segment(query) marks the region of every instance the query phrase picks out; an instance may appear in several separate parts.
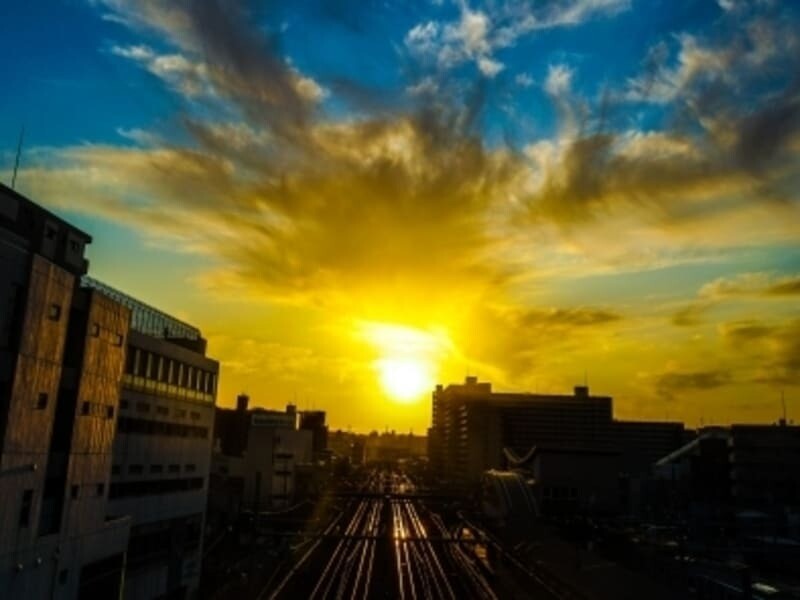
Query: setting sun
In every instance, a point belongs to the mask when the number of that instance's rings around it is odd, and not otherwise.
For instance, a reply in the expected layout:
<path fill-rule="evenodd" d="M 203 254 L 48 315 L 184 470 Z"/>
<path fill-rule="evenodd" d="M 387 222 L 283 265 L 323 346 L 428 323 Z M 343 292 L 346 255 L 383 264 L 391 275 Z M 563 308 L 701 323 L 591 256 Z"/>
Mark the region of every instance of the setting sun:
<path fill-rule="evenodd" d="M 433 384 L 427 365 L 418 360 L 410 358 L 391 358 L 378 361 L 377 366 L 379 371 L 381 383 L 384 389 L 394 400 L 405 403 L 417 400 L 427 391 L 431 389 Z"/>
<path fill-rule="evenodd" d="M 444 329 L 424 329 L 396 324 L 380 322 L 360 321 L 356 327 L 360 337 L 368 342 L 374 349 L 376 357 L 373 363 L 377 378 L 387 395 L 394 401 L 404 404 L 410 404 L 420 400 L 433 389 L 438 373 L 450 350 L 452 343 Z"/>

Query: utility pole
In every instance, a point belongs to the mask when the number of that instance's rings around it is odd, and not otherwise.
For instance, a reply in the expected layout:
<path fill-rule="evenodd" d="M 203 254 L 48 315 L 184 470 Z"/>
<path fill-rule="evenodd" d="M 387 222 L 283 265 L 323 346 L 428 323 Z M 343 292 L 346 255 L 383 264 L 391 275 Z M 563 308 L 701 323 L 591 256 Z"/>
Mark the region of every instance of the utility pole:
<path fill-rule="evenodd" d="M 23 125 L 20 132 L 16 154 L 15 163 L 12 176 L 11 184 L 11 188 L 14 189 L 16 181 L 20 160 L 23 142 L 25 129 L 24 125 Z"/>

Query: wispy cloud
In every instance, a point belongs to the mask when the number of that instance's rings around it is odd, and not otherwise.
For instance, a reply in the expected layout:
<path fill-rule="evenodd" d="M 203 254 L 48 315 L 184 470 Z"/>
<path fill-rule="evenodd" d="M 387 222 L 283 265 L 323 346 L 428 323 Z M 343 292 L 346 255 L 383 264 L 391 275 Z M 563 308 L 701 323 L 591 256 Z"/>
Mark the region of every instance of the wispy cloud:
<path fill-rule="evenodd" d="M 484 9 L 473 9 L 465 2 L 461 2 L 459 18 L 450 22 L 426 21 L 417 24 L 408 31 L 405 37 L 405 44 L 412 54 L 420 59 L 433 61 L 440 69 L 450 69 L 466 62 L 473 61 L 483 75 L 492 79 L 506 66 L 494 56 L 497 51 L 515 45 L 519 39 L 535 32 L 558 27 L 575 26 L 597 16 L 611 16 L 628 9 L 630 5 L 629 0 L 570 0 L 566 2 L 554 2 L 534 3 L 511 0 L 488 6 Z"/>
<path fill-rule="evenodd" d="M 556 379 L 592 352 L 612 355 L 625 366 L 646 361 L 659 399 L 683 397 L 729 385 L 738 359 L 734 343 L 748 339 L 766 356 L 748 382 L 796 382 L 796 324 L 775 321 L 721 325 L 715 348 L 725 350 L 718 363 L 704 357 L 690 368 L 663 368 L 668 356 L 700 328 L 671 328 L 663 315 L 645 322 L 644 309 L 598 300 L 582 289 L 587 275 L 632 273 L 684 264 L 709 264 L 738 246 L 795 245 L 800 233 L 796 185 L 800 178 L 800 108 L 797 83 L 784 77 L 798 66 L 797 34 L 772 16 L 734 9 L 724 19 L 741 19 L 742 28 L 704 35 L 679 33 L 652 47 L 636 74 L 594 93 L 582 85 L 587 70 L 566 54 L 543 59 L 541 71 L 510 62 L 504 53 L 524 37 L 547 29 L 577 26 L 629 10 L 627 1 L 499 2 L 484 6 L 460 4 L 452 21 L 426 16 L 397 38 L 401 77 L 391 102 L 376 101 L 369 87 L 301 70 L 283 52 L 274 33 L 256 25 L 243 4 L 217 1 L 100 0 L 101 10 L 147 41 L 105 46 L 114 60 L 130 61 L 153 75 L 177 100 L 181 138 L 169 139 L 145 128 L 120 128 L 127 144 L 87 144 L 33 151 L 23 173 L 32 195 L 67 210 L 79 210 L 129 226 L 164 249 L 208 256 L 210 267 L 191 280 L 211 295 L 323 312 L 331 318 L 403 323 L 422 330 L 436 322 L 449 326 L 452 356 L 510 385 L 531 381 L 537 371 Z M 796 275 L 753 272 L 711 281 L 670 304 L 675 325 L 714 324 L 715 308 L 734 299 L 783 305 L 800 291 Z M 229 369 L 248 377 L 258 370 L 257 353 L 272 353 L 287 374 L 309 369 L 358 371 L 306 346 L 252 339 L 235 350 L 236 341 L 216 336 Z M 481 118 L 509 98 L 510 91 L 553 104 L 557 118 L 553 125 L 487 136 Z M 631 285 L 627 298 L 651 294 L 646 283 Z M 548 297 L 540 288 L 564 286 Z M 729 311 L 724 319 L 752 318 Z"/>

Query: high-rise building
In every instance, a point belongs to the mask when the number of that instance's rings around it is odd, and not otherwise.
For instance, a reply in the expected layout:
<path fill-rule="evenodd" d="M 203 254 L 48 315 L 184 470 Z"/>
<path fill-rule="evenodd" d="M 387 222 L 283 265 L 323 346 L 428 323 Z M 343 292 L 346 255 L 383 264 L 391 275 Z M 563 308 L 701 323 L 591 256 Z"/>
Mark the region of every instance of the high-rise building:
<path fill-rule="evenodd" d="M 84 277 L 83 285 L 113 298 L 131 312 L 131 327 L 127 340 L 118 423 L 113 449 L 108 515 L 131 515 L 132 522 L 125 580 L 125 598 L 181 598 L 193 595 L 199 584 L 206 505 L 212 446 L 215 403 L 219 364 L 206 355 L 206 342 L 199 330 L 100 282 Z"/>
<path fill-rule="evenodd" d="M 474 377 L 467 377 L 464 384 L 438 385 L 433 394 L 433 411 L 428 446 L 433 475 L 457 485 L 476 484 L 485 470 L 501 468 L 507 465 L 508 452 L 523 458 L 536 447 L 547 448 L 595 450 L 601 452 L 616 451 L 621 454 L 620 469 L 625 472 L 645 468 L 653 461 L 680 446 L 683 441 L 683 425 L 678 423 L 623 422 L 613 420 L 613 400 L 606 396 L 591 396 L 587 387 L 579 386 L 569 395 L 493 392 L 490 383 L 480 382 Z"/>
<path fill-rule="evenodd" d="M 0 598 L 114 598 L 120 595 L 131 518 L 107 511 L 112 445 L 119 404 L 119 382 L 123 367 L 130 314 L 126 307 L 96 290 L 80 289 L 78 283 L 89 267 L 83 252 L 91 237 L 7 187 L 0 186 L 0 404 Z"/>

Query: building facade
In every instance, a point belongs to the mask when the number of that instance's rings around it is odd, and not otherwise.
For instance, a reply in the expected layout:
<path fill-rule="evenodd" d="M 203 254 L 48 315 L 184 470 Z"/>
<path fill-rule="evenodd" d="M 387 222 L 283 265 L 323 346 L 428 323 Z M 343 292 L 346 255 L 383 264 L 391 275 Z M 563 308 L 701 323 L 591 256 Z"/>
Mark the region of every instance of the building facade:
<path fill-rule="evenodd" d="M 183 598 L 194 596 L 199 585 L 206 506 L 213 437 L 213 425 L 219 364 L 206 355 L 206 342 L 197 329 L 95 280 L 84 278 L 83 285 L 90 289 L 101 290 L 129 309 L 131 316 L 131 329 L 127 339 L 125 361 L 121 379 L 121 399 L 111 467 L 108 515 L 131 515 L 131 526 L 124 590 L 126 599 Z"/>
<path fill-rule="evenodd" d="M 324 457 L 328 448 L 328 428 L 326 424 L 326 415 L 325 411 L 315 410 L 299 411 L 299 429 L 304 430 L 312 431 L 312 448 L 315 460 L 317 460 Z"/>
<path fill-rule="evenodd" d="M 0 598 L 111 598 L 120 596 L 131 518 L 107 512 L 113 437 L 119 410 L 119 381 L 123 367 L 130 314 L 127 308 L 98 291 L 79 288 L 79 279 L 89 269 L 83 251 L 92 238 L 5 186 L 0 186 L 0 415 L 0 561 Z"/>
<path fill-rule="evenodd" d="M 213 485 L 211 503 L 221 511 L 228 510 L 232 507 L 257 512 L 285 509 L 295 501 L 299 474 L 313 463 L 313 429 L 298 429 L 296 408 L 291 404 L 283 411 L 260 409 L 248 409 L 248 398 L 242 394 L 237 400 L 237 409 L 217 409 L 215 432 L 216 444 L 212 467 Z"/>

